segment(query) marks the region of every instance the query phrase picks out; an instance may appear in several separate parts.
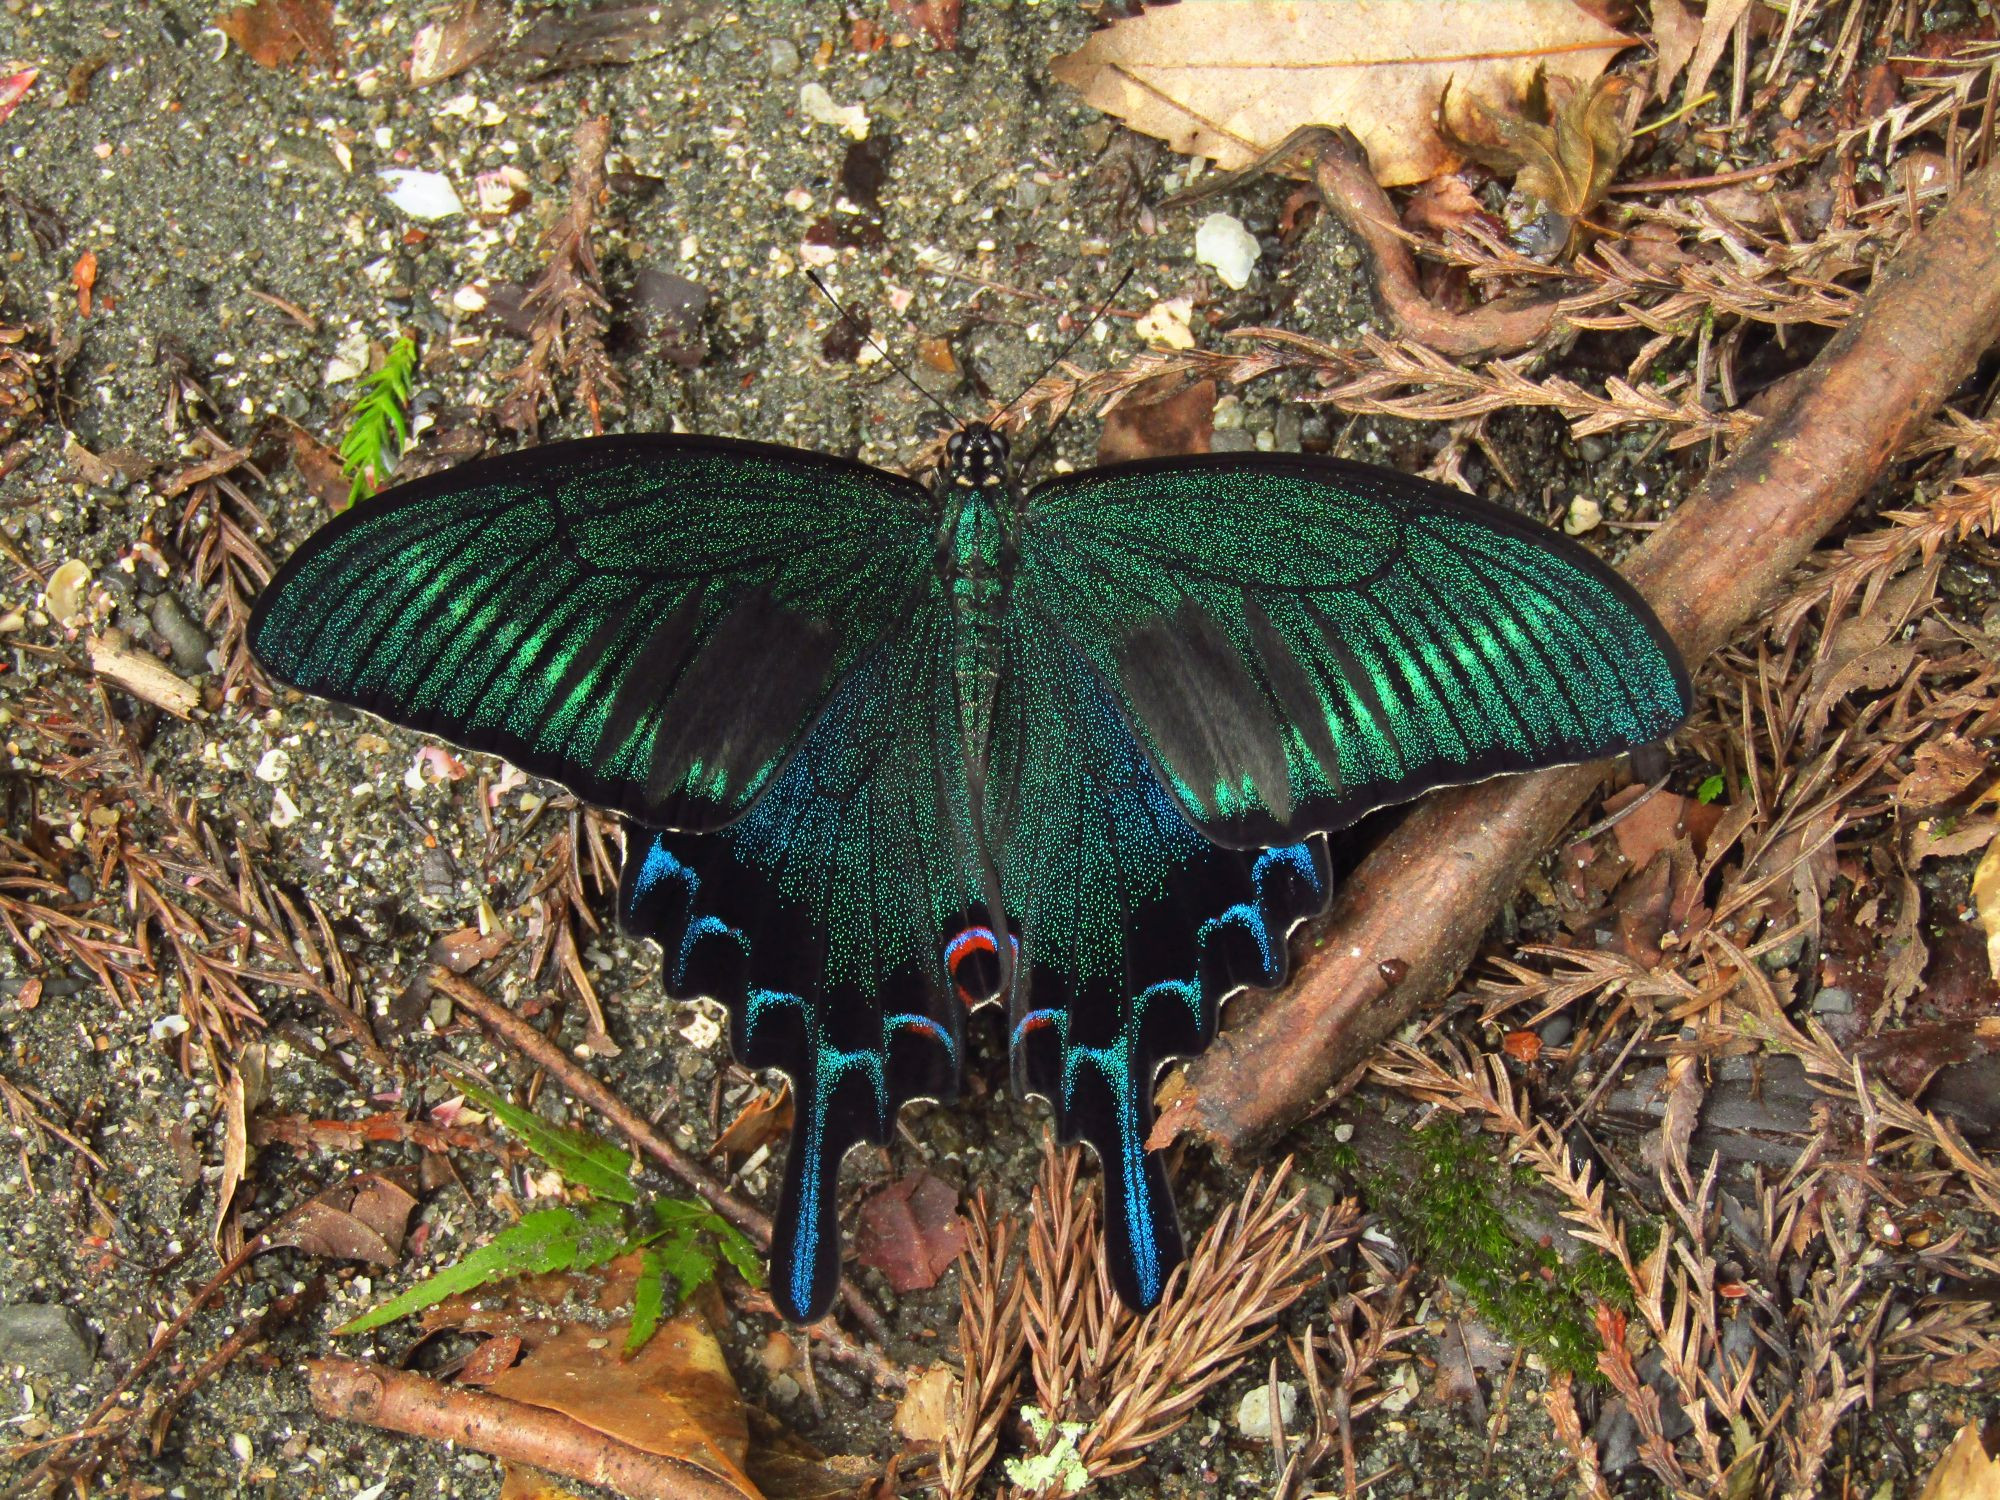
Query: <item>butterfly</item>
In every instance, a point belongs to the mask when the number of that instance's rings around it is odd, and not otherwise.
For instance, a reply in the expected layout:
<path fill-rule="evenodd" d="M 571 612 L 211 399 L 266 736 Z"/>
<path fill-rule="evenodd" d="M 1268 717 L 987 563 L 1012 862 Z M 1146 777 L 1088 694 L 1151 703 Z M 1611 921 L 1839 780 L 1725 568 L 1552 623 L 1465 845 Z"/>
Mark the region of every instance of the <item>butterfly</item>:
<path fill-rule="evenodd" d="M 773 1301 L 799 1321 L 822 1316 L 838 1288 L 837 1172 L 852 1145 L 886 1142 L 903 1103 L 956 1095 L 969 1006 L 1005 1004 L 1014 1083 L 1050 1101 L 1060 1140 L 1088 1142 L 1103 1164 L 1111 1273 L 1130 1306 L 1151 1307 L 1184 1252 L 1165 1174 L 1146 1146 L 1159 1065 L 1207 1045 L 1227 995 L 1284 980 L 1289 932 L 1329 901 L 1328 832 L 1434 787 L 1617 753 L 1661 739 L 1689 713 L 1689 677 L 1666 632 L 1632 588 L 1579 544 L 1499 507 L 1389 470 L 1295 454 L 1232 454 L 1138 461 L 1056 476 L 1024 492 L 1000 431 L 976 422 L 955 430 L 932 484 L 812 451 L 697 435 L 609 436 L 537 447 L 417 479 L 349 509 L 305 541 L 256 604 L 249 640 L 275 678 L 560 782 L 636 824 L 618 894 L 624 928 L 659 942 L 666 991 L 725 1003 L 737 1059 L 788 1074 L 798 1102 L 771 1244 Z"/>

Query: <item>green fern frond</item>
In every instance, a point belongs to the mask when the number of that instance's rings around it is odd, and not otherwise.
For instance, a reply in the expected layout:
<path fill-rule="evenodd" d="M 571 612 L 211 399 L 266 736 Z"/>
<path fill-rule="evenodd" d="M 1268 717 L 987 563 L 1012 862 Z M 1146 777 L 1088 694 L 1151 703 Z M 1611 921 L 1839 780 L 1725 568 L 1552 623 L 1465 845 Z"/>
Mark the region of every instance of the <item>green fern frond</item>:
<path fill-rule="evenodd" d="M 414 341 L 405 335 L 392 344 L 380 369 L 367 376 L 339 449 L 343 474 L 351 480 L 349 505 L 377 491 L 384 484 L 410 442 L 407 412 L 412 389 L 417 353 Z"/>

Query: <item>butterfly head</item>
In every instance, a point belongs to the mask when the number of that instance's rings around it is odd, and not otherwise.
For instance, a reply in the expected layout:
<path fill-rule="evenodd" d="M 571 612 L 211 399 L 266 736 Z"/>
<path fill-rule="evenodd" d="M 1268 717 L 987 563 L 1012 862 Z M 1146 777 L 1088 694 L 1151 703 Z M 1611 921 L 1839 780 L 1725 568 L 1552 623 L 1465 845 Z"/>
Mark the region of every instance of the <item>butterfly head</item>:
<path fill-rule="evenodd" d="M 1009 472 L 1009 446 L 1004 436 L 984 423 L 970 423 L 953 433 L 947 441 L 947 471 L 954 485 L 976 488 L 985 488 L 1006 485 Z"/>

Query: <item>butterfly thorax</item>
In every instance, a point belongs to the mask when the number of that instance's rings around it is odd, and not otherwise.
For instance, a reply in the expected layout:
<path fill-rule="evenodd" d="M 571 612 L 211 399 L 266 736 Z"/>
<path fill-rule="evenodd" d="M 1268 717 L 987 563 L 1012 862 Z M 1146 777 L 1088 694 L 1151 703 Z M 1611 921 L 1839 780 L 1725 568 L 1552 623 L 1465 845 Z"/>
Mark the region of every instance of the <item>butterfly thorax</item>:
<path fill-rule="evenodd" d="M 990 428 L 976 423 L 954 434 L 948 445 L 948 460 L 938 486 L 943 512 L 938 559 L 954 617 L 954 668 L 961 732 L 970 765 L 982 762 L 998 677 L 999 627 L 1015 563 L 1014 508 L 1005 440 Z"/>

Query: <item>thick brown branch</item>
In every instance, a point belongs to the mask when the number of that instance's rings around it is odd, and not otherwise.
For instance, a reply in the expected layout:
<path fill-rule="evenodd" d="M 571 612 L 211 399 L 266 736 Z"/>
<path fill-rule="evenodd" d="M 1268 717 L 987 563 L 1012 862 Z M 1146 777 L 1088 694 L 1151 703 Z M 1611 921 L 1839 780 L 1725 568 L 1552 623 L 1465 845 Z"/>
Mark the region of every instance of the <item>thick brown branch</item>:
<path fill-rule="evenodd" d="M 1908 243 L 1871 290 L 1859 315 L 1837 334 L 1793 393 L 1633 557 L 1625 571 L 1661 615 L 1691 663 L 1707 656 L 1770 602 L 1815 542 L 1839 521 L 2000 333 L 2000 173 L 1990 166 L 1973 175 L 1931 228 Z M 1231 1151 L 1261 1141 L 1301 1116 L 1418 1007 L 1446 993 L 1467 965 L 1486 926 L 1541 852 L 1560 835 L 1599 779 L 1597 767 L 1567 768 L 1445 792 L 1420 804 L 1348 880 L 1320 931 L 1324 939 L 1291 989 L 1241 1005 L 1235 1023 L 1200 1061 L 1155 1139 L 1190 1129 Z"/>
<path fill-rule="evenodd" d="M 565 1415 L 463 1387 L 444 1386 L 421 1375 L 342 1357 L 309 1360 L 306 1365 L 315 1408 L 325 1416 L 470 1448 L 604 1488 L 636 1500 L 742 1500 L 741 1489 L 693 1465 L 629 1447 Z"/>

